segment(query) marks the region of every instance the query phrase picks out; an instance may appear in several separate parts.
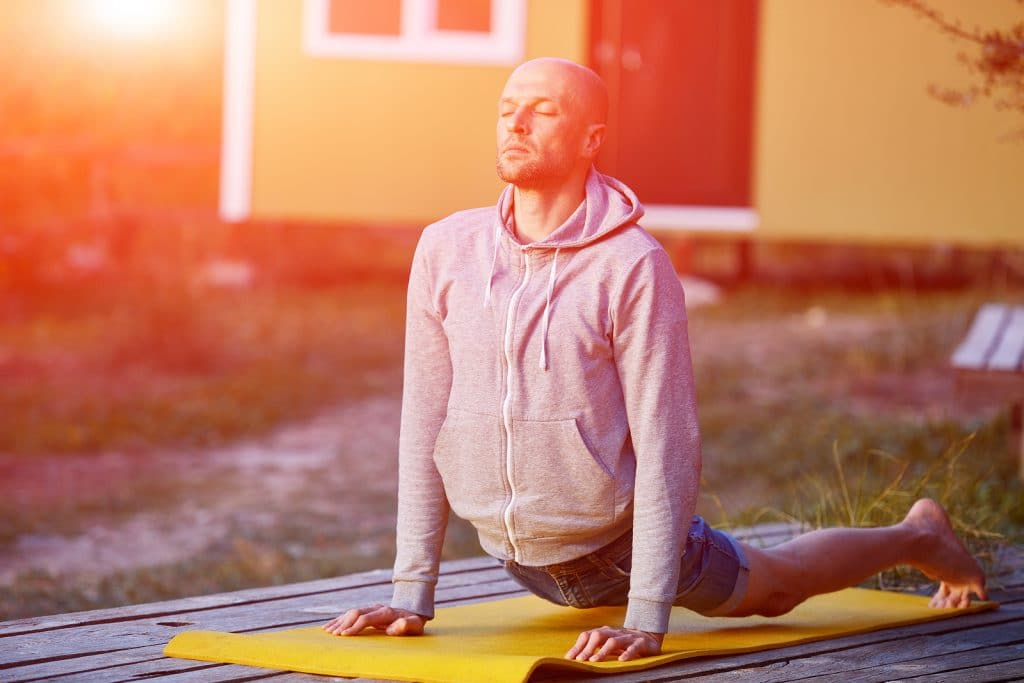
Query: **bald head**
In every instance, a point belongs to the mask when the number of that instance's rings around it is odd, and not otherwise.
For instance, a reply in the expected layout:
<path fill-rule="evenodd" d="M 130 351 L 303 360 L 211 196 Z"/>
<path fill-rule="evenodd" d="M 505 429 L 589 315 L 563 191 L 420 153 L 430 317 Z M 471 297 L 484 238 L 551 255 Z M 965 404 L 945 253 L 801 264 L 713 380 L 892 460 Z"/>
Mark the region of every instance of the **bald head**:
<path fill-rule="evenodd" d="M 497 173 L 502 179 L 520 188 L 565 186 L 579 189 L 603 142 L 608 108 L 607 89 L 599 76 L 589 69 L 564 59 L 542 58 L 528 61 L 515 69 L 506 82 L 499 101 Z"/>
<path fill-rule="evenodd" d="M 607 87 L 602 79 L 591 69 L 566 59 L 551 57 L 542 57 L 525 62 L 516 68 L 510 76 L 506 87 L 514 81 L 541 84 L 564 95 L 584 124 L 606 124 L 609 98 Z"/>

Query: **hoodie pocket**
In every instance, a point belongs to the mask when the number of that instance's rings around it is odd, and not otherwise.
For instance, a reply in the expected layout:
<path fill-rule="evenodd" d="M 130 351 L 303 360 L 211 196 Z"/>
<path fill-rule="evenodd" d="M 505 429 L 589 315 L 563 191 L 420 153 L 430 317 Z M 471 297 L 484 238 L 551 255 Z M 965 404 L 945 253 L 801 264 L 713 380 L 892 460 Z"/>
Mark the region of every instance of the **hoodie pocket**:
<path fill-rule="evenodd" d="M 589 449 L 579 430 L 575 419 L 552 421 L 518 421 L 513 423 L 513 486 L 514 492 L 513 524 L 516 535 L 526 538 L 558 538 L 593 535 L 597 531 L 611 525 L 614 516 L 616 487 L 614 477 Z"/>
<path fill-rule="evenodd" d="M 480 414 L 450 408 L 435 443 L 434 460 L 443 482 L 453 513 L 479 527 L 487 528 L 495 526 L 507 495 L 502 479 L 501 435 L 499 417 Z"/>

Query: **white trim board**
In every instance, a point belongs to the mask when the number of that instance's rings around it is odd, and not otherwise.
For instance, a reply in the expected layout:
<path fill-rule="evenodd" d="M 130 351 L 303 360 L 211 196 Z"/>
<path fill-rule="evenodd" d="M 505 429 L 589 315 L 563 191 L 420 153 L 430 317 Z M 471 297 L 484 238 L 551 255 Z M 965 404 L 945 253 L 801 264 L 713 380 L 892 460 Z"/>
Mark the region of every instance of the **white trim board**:
<path fill-rule="evenodd" d="M 219 213 L 222 220 L 229 222 L 240 222 L 248 219 L 251 213 L 253 124 L 256 26 L 256 0 L 226 0 L 225 43 Z"/>
<path fill-rule="evenodd" d="M 526 27 L 526 0 L 491 0 L 491 32 L 443 31 L 436 28 L 437 9 L 435 0 L 401 0 L 401 34 L 396 36 L 347 33 L 333 33 L 329 30 L 330 0 L 303 0 L 303 46 L 308 55 L 325 58 L 371 59 L 394 61 L 455 63 L 481 65 L 514 65 L 523 59 Z"/>
<path fill-rule="evenodd" d="M 722 232 L 752 232 L 760 226 L 759 215 L 755 209 L 747 207 L 724 207 L 644 204 L 645 213 L 639 222 L 647 229 L 666 230 Z"/>

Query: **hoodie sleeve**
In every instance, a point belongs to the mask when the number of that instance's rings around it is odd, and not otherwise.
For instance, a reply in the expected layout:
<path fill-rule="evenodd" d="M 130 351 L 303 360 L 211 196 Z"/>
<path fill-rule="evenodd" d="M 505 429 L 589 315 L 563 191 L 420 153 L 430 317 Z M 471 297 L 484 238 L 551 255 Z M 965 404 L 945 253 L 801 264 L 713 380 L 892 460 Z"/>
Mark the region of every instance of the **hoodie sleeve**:
<path fill-rule="evenodd" d="M 701 469 L 701 449 L 683 291 L 678 278 L 665 251 L 657 247 L 642 255 L 627 272 L 618 297 L 613 302 L 615 359 L 622 388 L 637 465 L 634 492 L 633 558 L 628 606 L 624 626 L 664 634 L 677 587 L 680 556 L 696 505 Z"/>
<path fill-rule="evenodd" d="M 432 285 L 428 265 L 428 238 L 425 232 L 415 251 L 408 289 L 403 392 L 399 448 L 399 482 L 396 542 L 397 548 L 393 577 L 394 587 L 392 607 L 405 609 L 432 619 L 434 612 L 434 592 L 438 577 L 440 556 L 448 519 L 449 507 L 442 481 L 433 459 L 435 441 L 444 421 L 451 385 L 452 371 L 447 339 L 431 295 Z"/>

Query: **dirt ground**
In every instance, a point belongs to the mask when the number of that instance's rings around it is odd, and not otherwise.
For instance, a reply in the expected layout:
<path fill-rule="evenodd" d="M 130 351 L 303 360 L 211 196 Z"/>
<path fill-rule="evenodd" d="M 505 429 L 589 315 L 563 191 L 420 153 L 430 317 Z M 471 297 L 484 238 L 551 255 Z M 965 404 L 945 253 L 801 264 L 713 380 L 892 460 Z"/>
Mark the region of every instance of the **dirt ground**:
<path fill-rule="evenodd" d="M 393 522 L 385 516 L 365 514 L 360 503 L 376 494 L 390 500 L 395 492 L 394 466 L 388 455 L 397 451 L 400 394 L 391 391 L 343 408 L 330 410 L 310 421 L 285 427 L 264 438 L 207 450 L 93 454 L 31 459 L 0 456 L 0 476 L 9 502 L 24 512 L 32 510 L 53 529 L 20 535 L 0 551 L 0 588 L 27 570 L 41 570 L 51 574 L 102 574 L 119 570 L 177 562 L 198 555 L 240 527 L 257 530 L 278 525 L 280 516 L 331 517 L 390 527 Z M 157 509 L 124 515 L 109 503 L 127 490 L 144 491 L 152 489 Z M 94 504 L 101 522 L 68 519 L 55 523 L 52 518 L 58 510 L 89 508 Z"/>
<path fill-rule="evenodd" d="M 219 448 L 25 458 L 0 455 L 0 478 L 5 510 L 17 510 L 19 518 L 37 520 L 29 527 L 0 529 L 0 592 L 29 572 L 99 579 L 118 571 L 172 564 L 202 555 L 217 545 L 230 542 L 239 528 L 270 533 L 285 519 L 301 525 L 320 525 L 332 539 L 342 533 L 348 540 L 347 553 L 374 558 L 389 554 L 394 519 L 395 459 L 397 450 L 401 383 L 400 367 L 380 378 L 378 392 L 365 400 L 333 408 L 306 422 L 286 426 L 267 436 Z M 856 347 L 889 332 L 900 321 L 876 315 L 834 314 L 810 309 L 774 319 L 767 335 L 765 323 L 696 318 L 690 330 L 696 364 L 738 354 L 754 365 L 799 355 L 826 342 Z M 851 410 L 908 414 L 924 419 L 953 415 L 964 419 L 983 418 L 1002 408 L 997 402 L 981 400 L 966 403 L 956 397 L 953 375 L 943 363 L 913 365 L 902 373 L 872 373 L 823 379 L 822 395 L 835 397 Z M 717 491 L 726 509 L 759 504 L 757 481 L 748 481 L 734 490 Z M 786 387 L 753 386 L 744 401 L 768 400 Z M 300 554 L 306 551 L 296 546 L 283 551 Z M 140 498 L 153 504 L 139 507 Z"/>

